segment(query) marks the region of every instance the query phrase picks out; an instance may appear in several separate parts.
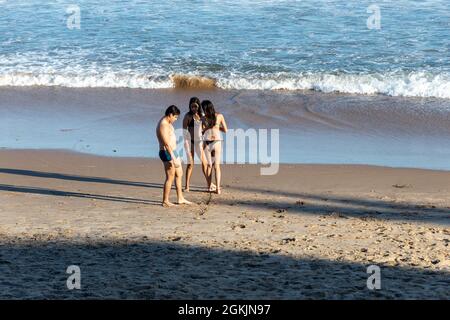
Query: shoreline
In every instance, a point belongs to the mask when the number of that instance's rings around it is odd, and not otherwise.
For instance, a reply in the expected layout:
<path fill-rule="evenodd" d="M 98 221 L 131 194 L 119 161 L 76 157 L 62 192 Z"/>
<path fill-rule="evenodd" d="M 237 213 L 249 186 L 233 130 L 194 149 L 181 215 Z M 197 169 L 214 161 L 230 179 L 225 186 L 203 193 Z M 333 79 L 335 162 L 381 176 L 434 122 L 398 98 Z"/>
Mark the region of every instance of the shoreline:
<path fill-rule="evenodd" d="M 137 156 L 124 156 L 104 155 L 67 149 L 45 149 L 35 148 L 37 149 L 29 148 L 21 149 L 0 147 L 0 152 L 13 152 L 50 153 L 57 153 L 69 155 L 75 155 L 99 158 L 106 158 L 128 160 L 148 160 L 156 162 L 161 161 L 157 156 L 153 157 L 151 156 L 147 157 Z M 370 168 L 401 170 L 412 170 L 436 172 L 443 172 L 445 173 L 450 172 L 450 169 L 435 169 L 415 167 L 400 167 L 359 163 L 308 163 L 288 162 L 279 163 L 280 166 L 290 166 L 294 165 L 305 166 L 327 167 Z M 247 163 L 243 164 L 223 163 L 222 166 L 228 166 L 239 165 L 265 167 L 266 165 L 259 163 Z M 195 165 L 199 166 L 198 159 L 196 159 Z M 186 166 L 186 162 L 182 162 L 184 167 Z"/>
<path fill-rule="evenodd" d="M 93 90 L 105 91 L 109 90 L 113 91 L 117 90 L 141 92 L 152 91 L 189 93 L 198 94 L 198 92 L 207 93 L 245 92 L 262 93 L 299 94 L 307 95 L 313 94 L 348 97 L 387 98 L 420 102 L 424 100 L 445 102 L 450 102 L 450 98 L 446 97 L 427 96 L 392 95 L 384 93 L 361 93 L 334 91 L 321 91 L 313 88 L 309 89 L 257 89 L 235 88 L 224 88 L 208 85 L 202 86 L 201 81 L 209 82 L 211 79 L 201 76 L 192 76 L 193 80 L 190 80 L 194 83 L 192 86 L 174 85 L 171 87 L 157 87 L 153 88 L 139 87 L 115 87 L 99 86 L 83 87 L 56 85 L 22 85 L 18 86 L 12 85 L 4 85 L 0 86 L 0 91 L 17 90 L 82 90 L 90 91 Z M 194 85 L 197 81 L 201 84 L 198 86 Z M 184 81 L 182 80 L 179 82 L 189 82 L 189 80 Z M 181 75 L 182 79 L 185 76 Z"/>

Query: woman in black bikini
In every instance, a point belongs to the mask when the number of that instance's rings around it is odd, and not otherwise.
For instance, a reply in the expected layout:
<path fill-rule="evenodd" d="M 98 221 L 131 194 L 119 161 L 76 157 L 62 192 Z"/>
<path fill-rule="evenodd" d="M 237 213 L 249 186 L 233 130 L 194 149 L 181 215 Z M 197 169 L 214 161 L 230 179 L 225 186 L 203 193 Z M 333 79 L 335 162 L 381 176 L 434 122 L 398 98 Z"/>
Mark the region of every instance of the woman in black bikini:
<path fill-rule="evenodd" d="M 227 133 L 227 127 L 224 116 L 221 114 L 216 112 L 214 106 L 210 100 L 204 100 L 201 105 L 205 113 L 205 128 L 203 136 L 205 156 L 207 163 L 207 178 L 208 186 L 210 191 L 216 191 L 217 194 L 221 194 L 221 170 L 220 166 L 222 149 L 222 132 Z M 212 176 L 213 168 L 215 172 L 216 187 L 215 189 L 212 180 Z"/>
<path fill-rule="evenodd" d="M 197 97 L 191 97 L 189 104 L 189 110 L 184 117 L 183 124 L 185 143 L 185 148 L 188 159 L 188 163 L 186 169 L 186 176 L 185 191 L 190 192 L 190 182 L 194 165 L 195 153 L 201 161 L 203 174 L 207 180 L 207 164 L 203 150 L 203 140 L 202 135 L 204 124 L 203 125 L 204 117 L 200 101 Z"/>

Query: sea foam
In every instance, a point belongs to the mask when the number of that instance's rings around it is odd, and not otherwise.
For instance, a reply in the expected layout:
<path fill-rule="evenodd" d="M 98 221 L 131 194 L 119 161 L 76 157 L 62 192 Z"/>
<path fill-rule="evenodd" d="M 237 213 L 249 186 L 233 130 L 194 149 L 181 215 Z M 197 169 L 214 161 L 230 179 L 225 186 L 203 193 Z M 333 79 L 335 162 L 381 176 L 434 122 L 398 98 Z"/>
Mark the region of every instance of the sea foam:
<path fill-rule="evenodd" d="M 55 86 L 81 88 L 94 88 L 98 87 L 115 88 L 141 88 L 145 89 L 184 88 L 209 89 L 214 88 L 241 90 L 313 90 L 328 93 L 333 92 L 368 95 L 379 94 L 393 96 L 450 98 L 450 76 L 445 74 L 441 75 L 433 75 L 422 72 L 412 72 L 408 74 L 318 74 L 307 73 L 296 75 L 279 74 L 275 75 L 210 75 L 176 74 L 162 75 L 130 74 L 109 72 L 94 74 L 58 74 L 54 73 L 36 74 L 20 72 L 22 73 L 0 74 L 0 86 Z"/>

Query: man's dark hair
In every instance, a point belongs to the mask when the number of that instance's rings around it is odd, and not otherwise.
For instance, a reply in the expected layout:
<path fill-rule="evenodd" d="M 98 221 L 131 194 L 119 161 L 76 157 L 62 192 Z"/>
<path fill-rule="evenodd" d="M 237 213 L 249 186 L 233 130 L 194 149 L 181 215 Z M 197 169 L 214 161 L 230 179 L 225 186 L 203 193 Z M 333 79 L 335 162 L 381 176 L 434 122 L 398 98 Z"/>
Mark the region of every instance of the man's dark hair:
<path fill-rule="evenodd" d="M 173 105 L 172 105 L 168 107 L 165 112 L 165 116 L 168 116 L 172 114 L 173 115 L 180 115 L 180 111 L 177 106 Z"/>

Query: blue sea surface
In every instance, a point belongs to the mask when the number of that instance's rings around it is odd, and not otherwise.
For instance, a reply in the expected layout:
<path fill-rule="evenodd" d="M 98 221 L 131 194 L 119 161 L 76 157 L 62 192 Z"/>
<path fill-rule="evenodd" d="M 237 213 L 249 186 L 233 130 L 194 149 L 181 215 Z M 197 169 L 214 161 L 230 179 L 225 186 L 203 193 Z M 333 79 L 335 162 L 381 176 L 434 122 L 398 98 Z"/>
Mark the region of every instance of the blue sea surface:
<path fill-rule="evenodd" d="M 320 1 L 314 0 L 267 0 L 153 1 L 135 0 L 127 1 L 1 0 L 0 5 L 0 86 L 31 86 L 165 88 L 174 86 L 171 76 L 175 74 L 212 77 L 217 80 L 218 86 L 225 89 L 287 90 L 308 89 L 328 92 L 450 98 L 450 0 L 351 1 L 339 0 Z M 379 9 L 379 29 L 373 23 Z"/>

